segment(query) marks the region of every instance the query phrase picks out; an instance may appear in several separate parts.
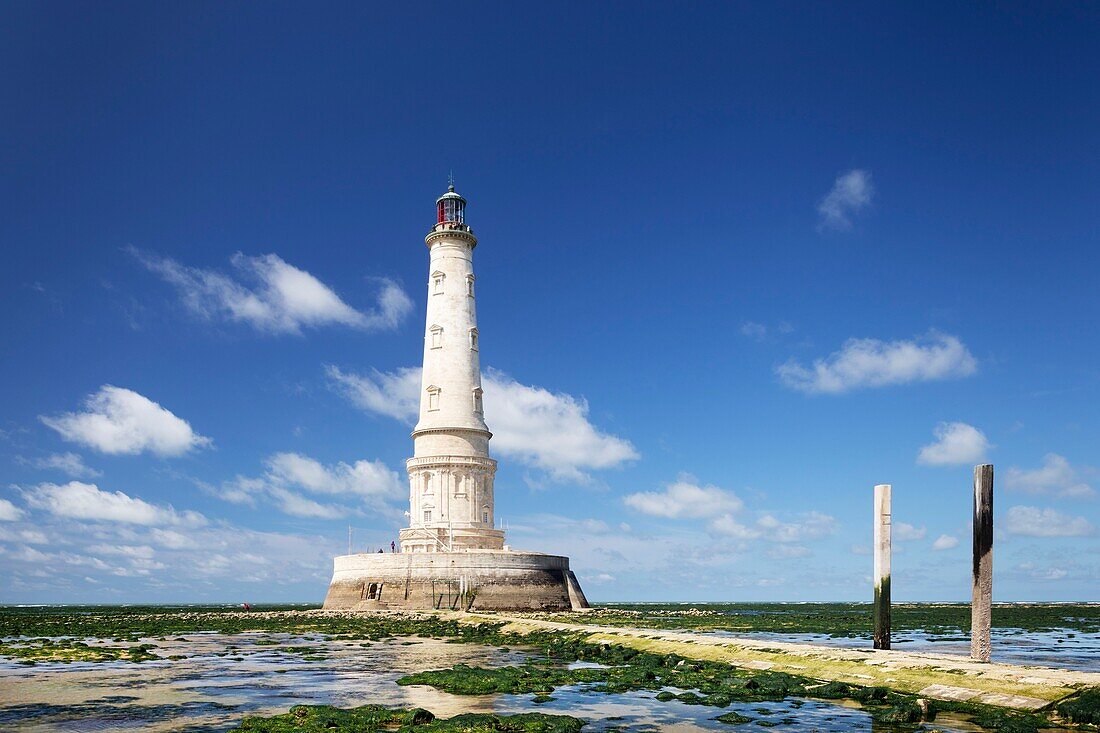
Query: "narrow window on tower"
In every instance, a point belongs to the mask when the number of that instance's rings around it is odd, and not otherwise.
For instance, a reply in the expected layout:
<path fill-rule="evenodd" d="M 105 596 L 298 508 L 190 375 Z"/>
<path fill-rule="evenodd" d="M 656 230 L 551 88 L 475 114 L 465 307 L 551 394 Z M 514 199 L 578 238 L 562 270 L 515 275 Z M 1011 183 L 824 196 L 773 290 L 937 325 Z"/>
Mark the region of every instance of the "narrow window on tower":
<path fill-rule="evenodd" d="M 473 389 L 473 406 L 476 413 L 483 413 L 483 391 L 480 387 Z"/>
<path fill-rule="evenodd" d="M 475 279 L 472 274 L 466 276 L 467 294 L 470 297 L 474 297 L 474 283 Z"/>
<path fill-rule="evenodd" d="M 487 507 L 483 507 L 482 514 L 482 524 L 489 524 L 489 513 Z"/>
<path fill-rule="evenodd" d="M 432 519 L 432 514 L 431 510 L 425 510 L 423 513 L 423 522 L 426 524 L 430 523 Z"/>
<path fill-rule="evenodd" d="M 441 389 L 435 386 L 431 386 L 427 389 L 428 399 L 428 411 L 434 411 L 439 409 L 440 397 Z"/>
<path fill-rule="evenodd" d="M 430 339 L 430 347 L 433 349 L 438 349 L 442 347 L 442 341 L 443 327 L 436 325 L 430 327 L 429 341 Z"/>
<path fill-rule="evenodd" d="M 476 327 L 469 330 L 469 341 L 470 349 L 476 351 L 478 350 L 478 340 L 479 334 Z"/>
<path fill-rule="evenodd" d="M 441 271 L 432 272 L 432 291 L 434 295 L 444 294 L 445 273 Z"/>

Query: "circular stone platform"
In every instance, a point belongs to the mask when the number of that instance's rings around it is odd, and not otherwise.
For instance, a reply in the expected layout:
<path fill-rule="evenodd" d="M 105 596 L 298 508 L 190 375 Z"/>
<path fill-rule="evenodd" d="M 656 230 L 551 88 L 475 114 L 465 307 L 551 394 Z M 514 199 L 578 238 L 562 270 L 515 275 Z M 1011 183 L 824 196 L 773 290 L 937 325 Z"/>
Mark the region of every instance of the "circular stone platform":
<path fill-rule="evenodd" d="M 364 553 L 335 557 L 333 578 L 323 606 L 326 610 L 404 609 L 413 610 L 437 609 L 460 610 L 581 610 L 589 607 L 567 557 L 507 550 L 471 550 L 457 552 L 400 553 Z"/>

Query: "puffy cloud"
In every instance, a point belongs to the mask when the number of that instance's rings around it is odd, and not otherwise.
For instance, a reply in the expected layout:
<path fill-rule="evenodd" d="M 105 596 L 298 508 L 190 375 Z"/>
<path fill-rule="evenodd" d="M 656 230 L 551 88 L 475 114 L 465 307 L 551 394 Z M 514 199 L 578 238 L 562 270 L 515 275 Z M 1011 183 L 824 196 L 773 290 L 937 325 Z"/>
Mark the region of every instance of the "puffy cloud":
<path fill-rule="evenodd" d="M 73 478 L 95 478 L 101 476 L 102 472 L 85 465 L 81 456 L 72 452 L 52 454 L 44 458 L 40 458 L 27 462 L 39 469 L 60 471 Z"/>
<path fill-rule="evenodd" d="M 324 519 L 337 519 L 348 516 L 350 512 L 345 508 L 333 505 L 325 505 L 286 489 L 276 486 L 267 488 L 270 494 L 275 500 L 280 510 L 287 514 L 300 517 Z"/>
<path fill-rule="evenodd" d="M 11 501 L 4 499 L 0 499 L 0 521 L 17 521 L 22 518 L 23 514 L 22 510 L 14 505 Z"/>
<path fill-rule="evenodd" d="M 1087 498 L 1095 495 L 1095 491 L 1081 479 L 1078 471 L 1072 467 L 1066 457 L 1053 453 L 1047 453 L 1042 467 L 1032 470 L 1024 470 L 1014 466 L 1008 469 L 1005 476 L 1005 486 L 1009 489 L 1034 494 L 1051 494 L 1062 497 L 1079 498 Z"/>
<path fill-rule="evenodd" d="M 211 439 L 195 433 L 188 422 L 140 394 L 128 389 L 105 385 L 96 393 L 86 398 L 84 412 L 63 414 L 56 417 L 39 416 L 41 421 L 70 442 L 75 442 L 108 454 L 136 454 L 147 451 L 163 456 L 179 456 L 195 448 L 212 445 Z"/>
<path fill-rule="evenodd" d="M 0 551 L 0 573 L 12 581 L 11 593 L 30 592 L 40 595 L 66 587 L 66 599 L 93 600 L 96 584 L 112 594 L 99 598 L 117 598 L 116 592 L 125 592 L 134 597 L 167 601 L 225 598 L 226 592 L 241 599 L 254 592 L 266 598 L 281 592 L 295 598 L 323 587 L 331 573 L 331 559 L 342 545 L 337 538 L 256 531 L 224 522 L 202 526 L 151 527 L 140 525 L 81 521 L 61 517 L 50 527 L 55 538 L 48 551 L 25 546 Z"/>
<path fill-rule="evenodd" d="M 421 369 L 412 367 L 401 368 L 389 374 L 373 369 L 370 376 L 362 376 L 341 371 L 337 366 L 326 366 L 326 373 L 334 385 L 354 404 L 361 409 L 411 423 L 415 421 L 418 414 L 420 399 Z"/>
<path fill-rule="evenodd" d="M 1084 536 L 1092 534 L 1094 528 L 1085 518 L 1066 515 L 1049 508 L 1045 509 L 1027 506 L 1014 506 L 1008 509 L 1005 519 L 1005 530 L 1010 534 L 1033 537 L 1065 537 Z"/>
<path fill-rule="evenodd" d="M 917 382 L 935 381 L 969 376 L 977 370 L 977 361 L 957 337 L 933 331 L 917 339 L 886 342 L 874 339 L 848 339 L 840 350 L 823 359 L 816 359 L 809 368 L 793 359 L 777 367 L 776 372 L 782 383 L 791 388 L 810 394 L 837 394 L 860 388 L 879 387 Z"/>
<path fill-rule="evenodd" d="M 155 551 L 150 545 L 141 545 L 137 546 L 129 545 L 119 545 L 97 544 L 87 547 L 87 551 L 91 552 L 98 555 L 114 555 L 132 558 L 147 559 L 152 559 L 155 555 Z"/>
<path fill-rule="evenodd" d="M 958 537 L 942 534 L 932 543 L 932 549 L 935 551 L 941 551 L 955 548 L 959 543 Z"/>
<path fill-rule="evenodd" d="M 494 434 L 493 449 L 502 456 L 539 469 L 559 480 L 590 481 L 588 471 L 612 468 L 638 458 L 639 454 L 630 441 L 601 431 L 588 419 L 589 408 L 585 399 L 535 386 L 524 385 L 498 370 L 488 369 L 483 378 L 485 418 Z M 403 368 L 391 373 L 373 371 L 371 375 L 355 375 L 329 366 L 328 374 L 335 387 L 362 409 L 413 423 L 418 415 L 421 372 L 418 368 Z"/>
<path fill-rule="evenodd" d="M 819 203 L 817 209 L 821 217 L 819 226 L 824 229 L 846 230 L 852 227 L 851 217 L 871 204 L 874 192 L 870 172 L 862 169 L 853 169 L 839 176 L 831 189 Z"/>
<path fill-rule="evenodd" d="M 834 517 L 818 511 L 811 511 L 803 514 L 794 522 L 782 522 L 769 514 L 763 515 L 757 522 L 757 526 L 761 528 L 763 538 L 775 542 L 799 542 L 823 538 L 834 533 L 837 528 L 837 523 Z"/>
<path fill-rule="evenodd" d="M 962 422 L 941 422 L 932 430 L 936 441 L 921 448 L 916 462 L 923 465 L 956 465 L 977 463 L 984 459 L 991 446 L 986 436 L 978 428 Z"/>
<path fill-rule="evenodd" d="M 351 515 L 360 510 L 331 504 L 323 504 L 307 497 L 302 492 L 317 494 L 353 496 L 359 498 L 365 506 L 392 516 L 399 514 L 387 501 L 404 498 L 408 493 L 404 479 L 380 461 L 359 460 L 352 464 L 341 462 L 327 466 L 312 458 L 298 453 L 285 452 L 275 454 L 265 459 L 266 471 L 261 477 L 238 477 L 215 488 L 200 482 L 202 488 L 224 500 L 234 503 L 254 505 L 258 497 L 268 497 L 284 513 L 308 518 L 334 519 Z"/>
<path fill-rule="evenodd" d="M 918 528 L 910 524 L 903 522 L 897 522 L 892 524 L 891 531 L 891 539 L 899 542 L 919 540 L 924 539 L 927 533 L 927 528 L 922 526 Z"/>
<path fill-rule="evenodd" d="M 177 288 L 184 303 L 192 312 L 205 319 L 221 318 L 250 325 L 260 331 L 275 334 L 300 334 L 304 327 L 340 325 L 366 330 L 394 329 L 412 309 L 412 301 L 399 285 L 387 279 L 379 279 L 380 286 L 376 308 L 366 312 L 357 310 L 346 303 L 330 288 L 311 274 L 287 263 L 275 254 L 252 257 L 237 253 L 230 260 L 239 273 L 255 285 L 246 285 L 220 272 L 185 266 L 172 259 L 147 253 L 131 248 L 130 252 L 146 267 Z"/>
<path fill-rule="evenodd" d="M 766 513 L 760 516 L 753 523 L 743 523 L 728 513 L 718 516 L 707 525 L 712 534 L 736 540 L 753 540 L 758 539 L 781 544 L 793 544 L 820 539 L 835 533 L 837 526 L 835 517 L 814 510 L 800 515 L 793 521 L 782 521 L 772 514 Z M 800 550 L 779 551 L 776 557 L 791 557 Z"/>
<path fill-rule="evenodd" d="M 279 453 L 267 458 L 268 476 L 274 483 L 297 486 L 316 493 L 392 497 L 401 496 L 406 492 L 405 482 L 398 474 L 380 461 L 359 460 L 352 464 L 340 462 L 330 467 L 325 466 L 315 459 L 295 453 Z"/>
<path fill-rule="evenodd" d="M 735 513 L 743 509 L 743 502 L 733 493 L 708 484 L 701 487 L 694 478 L 686 474 L 660 492 L 641 492 L 628 495 L 623 499 L 626 505 L 645 514 L 672 519 L 687 518 L 704 518 L 727 513 Z"/>
<path fill-rule="evenodd" d="M 23 490 L 24 497 L 30 507 L 47 511 L 55 516 L 81 520 L 118 522 L 141 525 L 170 525 L 201 526 L 206 521 L 202 514 L 191 511 L 178 512 L 170 506 L 158 506 L 128 495 L 120 491 L 112 492 L 100 490 L 97 485 L 72 481 L 63 485 L 45 483 Z"/>

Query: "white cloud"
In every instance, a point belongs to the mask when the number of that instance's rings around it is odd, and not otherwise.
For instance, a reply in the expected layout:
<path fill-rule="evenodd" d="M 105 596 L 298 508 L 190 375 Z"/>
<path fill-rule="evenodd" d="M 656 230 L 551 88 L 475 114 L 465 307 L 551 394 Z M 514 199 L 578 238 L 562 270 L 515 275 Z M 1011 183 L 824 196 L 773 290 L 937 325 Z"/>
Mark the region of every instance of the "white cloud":
<path fill-rule="evenodd" d="M 483 379 L 485 419 L 494 434 L 492 448 L 502 456 L 539 469 L 558 480 L 589 481 L 588 471 L 613 468 L 638 458 L 639 454 L 630 441 L 601 431 L 588 418 L 589 407 L 585 400 L 566 393 L 555 393 L 540 387 L 525 385 L 494 369 L 487 369 Z M 413 423 L 418 415 L 421 372 L 418 368 L 403 368 L 391 373 L 374 371 L 371 375 L 354 375 L 329 366 L 327 371 L 335 386 L 360 408 Z"/>
<path fill-rule="evenodd" d="M 152 559 L 155 555 L 155 551 L 150 545 L 141 545 L 137 546 L 129 545 L 119 545 L 97 544 L 86 547 L 87 551 L 99 555 L 114 555 L 142 559 Z"/>
<path fill-rule="evenodd" d="M 732 514 L 726 513 L 715 518 L 708 525 L 708 529 L 714 534 L 736 540 L 751 540 L 759 538 L 762 534 L 760 530 L 746 525 L 735 518 Z"/>
<path fill-rule="evenodd" d="M 936 441 L 921 448 L 916 462 L 923 465 L 954 465 L 978 463 L 984 459 L 991 446 L 986 436 L 978 428 L 962 422 L 941 422 L 933 430 Z"/>
<path fill-rule="evenodd" d="M 172 529 L 153 528 L 150 532 L 151 541 L 158 546 L 174 550 L 191 549 L 195 549 L 199 547 L 198 543 L 191 537 L 179 531 Z"/>
<path fill-rule="evenodd" d="M 387 279 L 379 279 L 380 289 L 376 308 L 366 312 L 357 310 L 346 303 L 330 288 L 311 274 L 292 266 L 273 254 L 252 257 L 237 253 L 231 261 L 235 268 L 255 286 L 246 285 L 220 272 L 185 266 L 169 258 L 154 255 L 130 248 L 130 252 L 149 269 L 177 288 L 186 306 L 194 313 L 206 319 L 222 318 L 251 325 L 259 331 L 276 334 L 300 334 L 303 327 L 317 327 L 336 324 L 366 330 L 394 329 L 412 309 L 412 301 L 399 285 Z"/>
<path fill-rule="evenodd" d="M 932 543 L 932 549 L 935 551 L 941 551 L 955 548 L 959 543 L 958 537 L 942 534 Z"/>
<path fill-rule="evenodd" d="M 352 464 L 341 462 L 327 466 L 308 456 L 290 452 L 273 454 L 265 460 L 266 470 L 263 476 L 253 478 L 238 476 L 216 488 L 200 482 L 200 487 L 224 500 L 234 503 L 255 505 L 257 497 L 269 497 L 282 512 L 296 516 L 326 519 L 334 519 L 358 513 L 359 509 L 330 504 L 322 504 L 301 493 L 353 496 L 359 498 L 364 506 L 394 517 L 400 514 L 386 502 L 407 497 L 407 487 L 404 479 L 380 461 L 359 460 Z"/>
<path fill-rule="evenodd" d="M 56 417 L 40 416 L 40 420 L 70 442 L 75 442 L 108 454 L 136 454 L 147 451 L 163 456 L 179 456 L 192 449 L 212 445 L 211 439 L 195 433 L 188 422 L 140 394 L 128 389 L 105 385 L 97 393 L 86 398 L 84 412 L 63 414 Z"/>
<path fill-rule="evenodd" d="M 141 525 L 170 525 L 201 526 L 206 520 L 201 514 L 191 511 L 178 512 L 170 506 L 154 505 L 119 491 L 113 493 L 101 490 L 94 484 L 72 481 L 63 485 L 45 483 L 23 490 L 24 497 L 30 507 L 47 511 L 56 516 L 82 520 L 93 520 L 127 523 Z"/>
<path fill-rule="evenodd" d="M 345 508 L 333 505 L 325 505 L 281 487 L 274 486 L 268 488 L 268 491 L 275 500 L 281 511 L 290 515 L 309 518 L 330 519 L 337 519 L 348 516 L 350 512 Z"/>
<path fill-rule="evenodd" d="M 353 404 L 362 409 L 410 423 L 414 422 L 418 414 L 420 401 L 421 369 L 413 367 L 400 368 L 392 373 L 385 373 L 374 369 L 369 377 L 344 372 L 337 367 L 328 365 L 325 372 L 335 385 Z"/>
<path fill-rule="evenodd" d="M 0 521 L 18 521 L 23 515 L 23 511 L 14 505 L 11 501 L 4 499 L 0 499 Z"/>
<path fill-rule="evenodd" d="M 777 367 L 776 372 L 783 384 L 793 389 L 811 394 L 821 393 L 836 394 L 860 388 L 877 387 L 964 377 L 973 374 L 977 368 L 977 361 L 957 337 L 933 331 L 917 339 L 886 342 L 874 339 L 848 339 L 840 350 L 823 359 L 816 359 L 809 368 L 793 359 Z"/>
<path fill-rule="evenodd" d="M 355 494 L 365 496 L 400 497 L 406 493 L 405 481 L 395 472 L 380 461 L 359 460 L 350 465 L 342 461 L 328 468 L 314 459 L 295 453 L 279 453 L 267 458 L 268 476 L 275 484 L 297 486 L 316 493 L 335 494 Z"/>
<path fill-rule="evenodd" d="M 870 205 L 874 192 L 870 172 L 862 169 L 854 169 L 839 176 L 831 189 L 819 203 L 817 208 L 820 215 L 820 228 L 846 230 L 852 228 L 851 216 Z"/>
<path fill-rule="evenodd" d="M 767 327 L 763 324 L 750 321 L 746 321 L 741 324 L 740 330 L 742 335 L 759 340 L 764 338 L 767 334 Z"/>
<path fill-rule="evenodd" d="M 44 458 L 35 459 L 32 464 L 37 468 L 45 470 L 58 470 L 74 478 L 95 478 L 101 476 L 102 472 L 85 465 L 81 456 L 72 452 L 66 452 L 58 454 L 52 454 Z"/>
<path fill-rule="evenodd" d="M 1006 514 L 1005 528 L 1008 533 L 1016 535 L 1034 537 L 1063 537 L 1084 536 L 1092 534 L 1094 528 L 1085 518 L 1066 515 L 1049 508 L 1045 509 L 1027 506 L 1012 506 Z"/>
<path fill-rule="evenodd" d="M 794 544 L 779 544 L 767 551 L 767 556 L 777 559 L 792 559 L 806 557 L 812 554 L 810 549 L 804 545 Z"/>
<path fill-rule="evenodd" d="M 641 492 L 628 495 L 623 500 L 626 505 L 645 514 L 672 519 L 689 518 L 704 518 L 727 513 L 735 513 L 743 509 L 743 502 L 732 492 L 724 490 L 712 485 L 700 486 L 694 478 L 688 475 L 681 475 L 676 482 L 669 484 L 663 492 Z"/>
<path fill-rule="evenodd" d="M 910 524 L 903 522 L 897 522 L 892 524 L 891 531 L 891 539 L 899 542 L 919 540 L 924 539 L 927 533 L 927 529 L 923 526 L 918 528 Z"/>
<path fill-rule="evenodd" d="M 1033 494 L 1053 494 L 1061 497 L 1078 498 L 1087 498 L 1095 495 L 1095 491 L 1081 479 L 1077 470 L 1072 467 L 1067 459 L 1055 453 L 1048 453 L 1041 468 L 1028 471 L 1014 466 L 1007 470 L 1005 478 L 1005 488 Z"/>
<path fill-rule="evenodd" d="M 819 539 L 835 533 L 837 526 L 835 518 L 827 514 L 816 511 L 810 511 L 801 515 L 797 521 L 791 522 L 782 522 L 770 514 L 765 514 L 757 520 L 757 526 L 761 528 L 763 538 L 775 542 L 800 542 L 810 540 Z"/>

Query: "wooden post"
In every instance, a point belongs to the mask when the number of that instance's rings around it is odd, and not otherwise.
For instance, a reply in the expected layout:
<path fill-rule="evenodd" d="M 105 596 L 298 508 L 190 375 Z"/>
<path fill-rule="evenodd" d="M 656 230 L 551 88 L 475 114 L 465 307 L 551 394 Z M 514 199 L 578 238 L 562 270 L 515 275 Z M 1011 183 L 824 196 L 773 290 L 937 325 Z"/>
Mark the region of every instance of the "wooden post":
<path fill-rule="evenodd" d="M 991 655 L 992 562 L 993 534 L 993 467 L 990 463 L 975 466 L 974 471 L 972 600 L 971 659 L 989 663 Z"/>
<path fill-rule="evenodd" d="M 878 649 L 890 649 L 891 641 L 891 485 L 883 484 L 874 486 L 874 589 L 873 612 L 873 648 Z"/>

